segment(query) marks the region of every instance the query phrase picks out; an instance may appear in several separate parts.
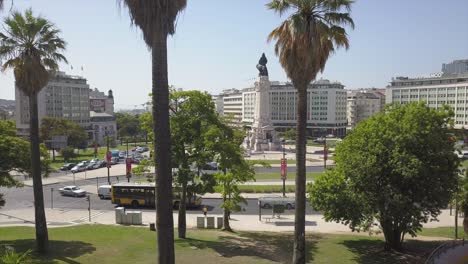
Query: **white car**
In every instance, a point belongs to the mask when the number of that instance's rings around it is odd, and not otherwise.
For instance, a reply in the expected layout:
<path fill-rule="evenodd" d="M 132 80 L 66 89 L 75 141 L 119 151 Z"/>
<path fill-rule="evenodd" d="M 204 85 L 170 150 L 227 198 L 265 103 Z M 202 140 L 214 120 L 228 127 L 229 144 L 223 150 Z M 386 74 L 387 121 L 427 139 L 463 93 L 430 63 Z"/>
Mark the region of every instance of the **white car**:
<path fill-rule="evenodd" d="M 76 186 L 66 186 L 64 187 L 59 189 L 59 191 L 63 196 L 67 196 L 80 197 L 86 196 L 86 191 L 83 190 Z"/>
<path fill-rule="evenodd" d="M 76 173 L 81 172 L 86 170 L 87 165 L 77 165 L 70 170 L 72 173 Z"/>

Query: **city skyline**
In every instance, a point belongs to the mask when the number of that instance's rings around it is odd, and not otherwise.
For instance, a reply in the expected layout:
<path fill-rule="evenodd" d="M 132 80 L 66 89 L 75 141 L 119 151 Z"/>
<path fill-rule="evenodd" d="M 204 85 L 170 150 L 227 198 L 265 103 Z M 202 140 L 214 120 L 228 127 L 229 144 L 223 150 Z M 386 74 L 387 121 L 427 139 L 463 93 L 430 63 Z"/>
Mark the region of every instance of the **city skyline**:
<path fill-rule="evenodd" d="M 349 51 L 339 50 L 329 61 L 323 74 L 317 77 L 341 82 L 348 89 L 375 87 L 380 88 L 386 87 L 394 76 L 414 76 L 441 71 L 442 63 L 448 63 L 456 59 L 468 59 L 468 34 L 459 34 L 468 21 L 464 12 L 468 7 L 468 2 L 453 0 L 444 2 L 419 0 L 408 3 L 401 0 L 383 3 L 378 3 L 368 0 L 361 0 L 354 5 L 352 15 L 356 23 L 356 29 L 349 32 L 351 47 Z M 169 42 L 169 82 L 178 88 L 203 90 L 215 94 L 230 88 L 243 88 L 252 86 L 257 73 L 255 66 L 262 52 L 266 52 L 271 81 L 288 81 L 273 51 L 273 44 L 266 42 L 267 35 L 282 19 L 265 8 L 266 0 L 255 2 L 245 0 L 218 4 L 213 0 L 201 2 L 190 2 L 178 21 L 178 32 Z M 28 1 L 14 1 L 13 10 L 23 10 L 28 7 L 55 23 L 63 31 L 62 36 L 68 43 L 67 55 L 70 65 L 62 65 L 61 70 L 69 74 L 81 75 L 88 80 L 90 87 L 106 91 L 112 89 L 116 94 L 116 109 L 131 108 L 146 102 L 151 85 L 150 56 L 138 30 L 132 28 L 123 8 L 120 11 L 116 1 L 105 1 L 97 3 L 86 0 L 78 2 L 67 0 Z M 14 99 L 14 84 L 12 72 L 0 73 L 0 98 Z M 12 2 L 6 1 L 6 11 Z M 9 13 L 5 11 L 1 19 Z"/>

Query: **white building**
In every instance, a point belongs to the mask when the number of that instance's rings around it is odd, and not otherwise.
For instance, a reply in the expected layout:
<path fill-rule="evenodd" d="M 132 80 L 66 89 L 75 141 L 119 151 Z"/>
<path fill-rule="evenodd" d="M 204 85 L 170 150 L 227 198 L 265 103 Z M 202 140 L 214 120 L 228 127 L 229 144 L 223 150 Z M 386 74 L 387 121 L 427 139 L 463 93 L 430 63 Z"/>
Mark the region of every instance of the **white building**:
<path fill-rule="evenodd" d="M 348 128 L 353 129 L 361 121 L 367 119 L 372 116 L 382 111 L 384 107 L 385 103 L 385 90 L 379 89 L 371 89 L 367 90 L 364 89 L 360 90 L 348 90 L 347 95 L 347 114 Z"/>
<path fill-rule="evenodd" d="M 442 72 L 445 74 L 461 74 L 468 73 L 468 60 L 455 60 L 452 62 L 447 64 L 443 64 L 442 67 Z"/>
<path fill-rule="evenodd" d="M 321 136 L 329 134 L 333 134 L 339 136 L 344 136 L 346 132 L 347 119 L 346 118 L 346 92 L 343 85 L 337 82 L 331 82 L 327 80 L 320 80 L 311 84 L 308 89 L 308 107 L 307 122 L 308 134 L 312 136 Z M 297 101 L 297 92 L 291 83 L 271 82 L 269 103 L 270 102 L 271 121 L 274 128 L 278 130 L 283 130 L 296 127 L 297 115 L 296 105 Z M 226 90 L 219 96 L 223 96 L 223 114 L 226 115 L 230 114 L 235 116 L 239 126 L 244 125 L 248 126 L 252 125 L 255 111 L 256 93 L 254 87 L 240 90 L 234 89 Z"/>
<path fill-rule="evenodd" d="M 221 113 L 221 105 L 222 107 L 222 111 L 223 115 L 229 118 L 229 122 L 233 125 L 238 127 L 242 126 L 242 116 L 243 106 L 242 97 L 243 91 L 236 89 L 229 89 L 222 91 L 224 92 L 218 96 L 222 98 L 222 106 L 220 99 L 217 102 L 217 111 Z"/>
<path fill-rule="evenodd" d="M 57 72 L 55 76 L 51 78 L 48 84 L 38 93 L 38 105 L 39 125 L 44 117 L 65 118 L 73 121 L 86 128 L 90 126 L 90 114 L 89 85 L 84 77 L 67 75 L 63 72 Z M 16 86 L 15 91 L 16 108 L 15 113 L 16 127 L 20 136 L 29 136 L 29 98 L 21 91 Z"/>
<path fill-rule="evenodd" d="M 116 120 L 114 116 L 107 113 L 97 113 L 91 110 L 90 114 L 90 118 L 92 129 L 92 134 L 90 138 L 97 144 L 102 146 L 106 144 L 106 136 L 109 136 L 110 140 L 113 144 L 117 135 L 117 131 Z"/>
<path fill-rule="evenodd" d="M 410 102 L 425 101 L 429 107 L 438 108 L 442 107 L 444 105 L 449 105 L 455 111 L 455 128 L 468 128 L 468 73 L 455 75 L 447 74 L 439 77 L 425 78 L 419 78 L 397 77 L 392 79 L 391 84 L 386 90 L 386 99 L 387 103 L 397 102 L 401 104 L 406 104 Z"/>

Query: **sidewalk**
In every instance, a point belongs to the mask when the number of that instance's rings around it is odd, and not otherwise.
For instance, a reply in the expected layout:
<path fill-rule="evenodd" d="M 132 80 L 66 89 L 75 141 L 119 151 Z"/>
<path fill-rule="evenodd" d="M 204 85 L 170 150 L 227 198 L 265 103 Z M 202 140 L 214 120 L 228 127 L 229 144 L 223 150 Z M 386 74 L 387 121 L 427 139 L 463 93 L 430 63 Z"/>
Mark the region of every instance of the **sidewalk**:
<path fill-rule="evenodd" d="M 245 231 L 264 231 L 281 232 L 294 230 L 294 214 L 283 215 L 279 218 L 272 218 L 271 211 L 272 210 L 262 210 L 262 221 L 259 221 L 259 215 L 231 214 L 231 225 L 234 230 Z M 88 223 L 115 225 L 115 214 L 114 210 L 91 210 L 91 222 L 89 222 L 89 213 L 87 210 L 63 209 L 54 209 L 46 208 L 46 215 L 49 227 L 54 227 L 67 226 Z M 34 208 L 27 209 L 0 211 L 0 226 L 34 226 Z M 306 215 L 306 230 L 321 233 L 351 233 L 350 229 L 346 226 L 342 224 L 333 222 L 325 222 L 322 215 Z M 452 226 L 454 221 L 454 216 L 449 216 L 449 210 L 444 210 L 439 217 L 440 222 L 433 222 L 425 224 L 424 227 L 433 227 Z M 127 209 L 127 211 L 142 211 L 143 225 L 148 225 L 155 222 L 155 211 L 146 209 L 140 210 Z M 192 228 L 196 227 L 196 218 L 199 216 L 204 216 L 200 213 L 191 213 L 187 214 L 187 227 Z M 222 217 L 222 215 L 208 214 L 208 216 Z M 174 219 L 178 219 L 178 213 L 173 214 Z M 177 226 L 177 221 L 174 221 L 175 227 Z M 461 217 L 458 221 L 462 221 Z"/>

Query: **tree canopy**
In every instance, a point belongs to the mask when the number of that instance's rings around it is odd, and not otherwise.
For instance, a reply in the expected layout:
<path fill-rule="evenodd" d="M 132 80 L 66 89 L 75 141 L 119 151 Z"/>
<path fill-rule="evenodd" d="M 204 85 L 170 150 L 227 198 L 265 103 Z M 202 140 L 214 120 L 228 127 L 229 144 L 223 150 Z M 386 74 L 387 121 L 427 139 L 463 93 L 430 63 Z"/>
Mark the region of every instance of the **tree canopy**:
<path fill-rule="evenodd" d="M 13 121 L 6 121 L 0 120 L 0 186 L 7 187 L 19 187 L 23 185 L 13 178 L 11 174 L 14 171 L 20 173 L 30 174 L 31 170 L 30 149 L 29 142 L 16 136 L 16 129 Z M 44 146 L 41 146 L 41 152 L 42 172 L 46 175 L 48 171 L 47 167 L 49 160 L 47 151 Z M 6 202 L 2 198 L 0 193 L 0 207 Z"/>
<path fill-rule="evenodd" d="M 378 114 L 359 124 L 336 148 L 335 167 L 316 179 L 309 187 L 311 205 L 316 209 L 322 211 L 326 220 L 344 223 L 354 230 L 368 230 L 377 226 L 384 232 L 386 243 L 386 248 L 401 249 L 405 234 L 415 236 L 425 222 L 437 217 L 441 208 L 446 207 L 456 187 L 459 160 L 454 153 L 454 142 L 448 128 L 452 122 L 453 112 L 447 107 L 432 109 L 422 102 L 403 105 L 392 104 L 386 108 L 385 113 Z"/>
<path fill-rule="evenodd" d="M 127 137 L 131 137 L 132 138 L 140 135 L 142 132 L 139 116 L 126 113 L 116 113 L 115 115 L 116 119 L 118 136 L 121 138 Z"/>
<path fill-rule="evenodd" d="M 52 139 L 53 136 L 67 136 L 67 145 L 76 148 L 81 148 L 86 146 L 86 142 L 88 137 L 84 129 L 77 123 L 70 120 L 61 118 L 56 118 L 46 117 L 41 120 L 40 135 L 43 141 Z"/>

